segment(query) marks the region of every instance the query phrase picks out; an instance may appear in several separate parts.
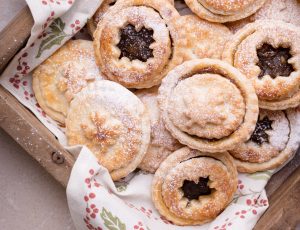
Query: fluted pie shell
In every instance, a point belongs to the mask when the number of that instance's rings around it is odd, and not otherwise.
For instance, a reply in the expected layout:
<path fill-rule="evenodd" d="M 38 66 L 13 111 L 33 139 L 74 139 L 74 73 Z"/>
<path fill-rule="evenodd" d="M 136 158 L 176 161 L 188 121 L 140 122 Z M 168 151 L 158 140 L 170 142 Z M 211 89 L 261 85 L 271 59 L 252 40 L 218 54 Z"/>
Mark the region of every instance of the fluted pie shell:
<path fill-rule="evenodd" d="M 230 203 L 237 188 L 237 174 L 236 167 L 231 156 L 226 152 L 213 153 L 201 152 L 197 150 L 193 150 L 187 147 L 183 147 L 172 154 L 164 161 L 156 172 L 153 179 L 152 186 L 152 199 L 157 210 L 168 220 L 177 225 L 199 225 L 213 220 Z M 208 180 L 207 185 L 211 190 L 210 194 L 205 195 L 201 195 L 197 198 L 193 199 L 186 198 L 182 188 L 185 181 L 190 181 L 198 183 L 200 177 Z"/>
<path fill-rule="evenodd" d="M 250 15 L 254 13 L 262 7 L 266 0 L 185 0 L 186 3 L 193 12 L 201 18 L 214 22 L 220 22 L 222 23 L 232 21 L 236 21 L 240 19 L 245 18 Z"/>
<path fill-rule="evenodd" d="M 182 62 L 183 58 L 177 51 L 178 44 L 177 37 L 177 33 L 174 22 L 179 15 L 173 5 L 167 1 L 145 0 L 126 0 L 122 1 L 118 1 L 111 10 L 104 15 L 94 34 L 94 48 L 97 62 L 101 70 L 109 79 L 119 83 L 128 88 L 148 88 L 160 84 L 162 78 L 173 68 Z M 146 35 L 140 34 L 137 36 L 143 36 L 147 39 L 154 39 L 148 46 L 142 40 L 138 44 L 132 45 L 132 40 L 124 46 L 127 52 L 132 52 L 133 56 L 138 54 L 143 55 L 144 52 L 151 53 L 151 55 L 145 57 L 145 60 L 124 55 L 119 45 L 124 42 L 121 32 L 129 26 L 133 26 L 136 34 L 140 33 L 144 30 L 148 30 L 153 35 Z M 129 36 L 128 40 L 135 38 Z"/>
<path fill-rule="evenodd" d="M 273 111 L 261 109 L 258 124 L 252 137 L 246 142 L 234 149 L 229 151 L 234 158 L 238 171 L 249 173 L 254 173 L 258 171 L 264 171 L 274 169 L 282 166 L 291 159 L 293 158 L 298 148 L 300 141 L 300 107 L 286 110 L 287 111 Z"/>
<path fill-rule="evenodd" d="M 78 145 L 84 145 L 88 147 L 97 158 L 100 164 L 107 168 L 113 180 L 118 180 L 126 176 L 131 172 L 136 169 L 141 162 L 146 152 L 150 139 L 150 124 L 148 114 L 142 102 L 130 91 L 118 84 L 107 80 L 104 80 L 93 83 L 76 95 L 71 103 L 66 122 L 66 134 L 69 146 Z"/>
<path fill-rule="evenodd" d="M 246 77 L 233 67 L 226 63 L 215 59 L 197 59 L 185 62 L 171 71 L 164 79 L 159 89 L 159 103 L 165 125 L 172 135 L 182 143 L 192 148 L 208 152 L 216 152 L 228 150 L 245 141 L 249 138 L 254 129 L 258 115 L 258 101 L 253 87 Z"/>
<path fill-rule="evenodd" d="M 40 65 L 33 71 L 33 89 L 36 98 L 41 108 L 45 111 L 48 116 L 64 125 L 70 102 L 73 98 L 75 94 L 92 82 L 104 79 L 104 78 L 100 73 L 96 64 L 94 54 L 93 45 L 91 41 L 81 40 L 70 40 L 51 56 Z"/>
<path fill-rule="evenodd" d="M 283 110 L 292 107 L 297 107 L 300 103 L 300 49 L 299 45 L 300 41 L 300 32 L 299 28 L 291 24 L 280 21 L 272 20 L 260 20 L 256 22 L 249 24 L 237 32 L 231 41 L 229 41 L 225 47 L 223 55 L 223 59 L 241 71 L 253 84 L 259 99 L 259 104 L 260 108 L 272 110 Z M 284 69 L 292 68 L 286 75 L 280 72 L 274 76 L 267 72 L 263 72 L 262 77 L 261 74 L 262 68 L 259 66 L 260 60 L 258 51 L 265 46 L 273 47 L 270 49 L 283 49 L 288 50 L 288 54 L 289 58 L 285 58 L 284 56 L 280 56 L 280 61 L 277 65 L 285 65 Z M 266 51 L 263 55 L 268 56 L 271 51 Z M 263 63 L 265 65 L 269 65 L 270 60 L 268 60 Z M 275 66 L 270 69 L 276 69 L 276 66 Z M 275 57 L 271 60 L 276 60 Z"/>

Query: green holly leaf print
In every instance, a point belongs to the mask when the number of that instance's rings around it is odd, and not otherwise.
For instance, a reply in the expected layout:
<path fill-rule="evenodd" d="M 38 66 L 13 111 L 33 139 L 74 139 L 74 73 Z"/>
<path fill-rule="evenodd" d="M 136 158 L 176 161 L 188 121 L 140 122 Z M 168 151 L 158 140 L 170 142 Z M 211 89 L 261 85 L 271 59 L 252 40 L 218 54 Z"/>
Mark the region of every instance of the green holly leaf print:
<path fill-rule="evenodd" d="M 256 180 L 267 180 L 272 176 L 273 172 L 274 171 L 266 171 L 262 172 L 259 172 L 251 174 L 248 175 L 249 178 Z"/>
<path fill-rule="evenodd" d="M 50 27 L 51 31 L 51 33 L 58 34 L 62 33 L 65 27 L 65 23 L 59 18 L 58 18 L 56 19 L 55 19 L 49 27 Z"/>
<path fill-rule="evenodd" d="M 117 217 L 112 215 L 112 213 L 107 210 L 104 207 L 101 212 L 100 215 L 104 222 L 104 225 L 108 228 L 106 229 L 113 230 L 126 230 L 126 225 L 120 221 L 121 220 Z"/>
<path fill-rule="evenodd" d="M 65 27 L 65 23 L 59 18 L 56 18 L 49 27 L 49 31 L 47 32 L 48 36 L 43 40 L 42 41 L 39 47 L 38 54 L 37 52 L 36 58 L 39 58 L 43 52 L 44 51 L 48 49 L 52 49 L 50 48 L 55 45 L 60 45 L 63 40 L 67 35 L 64 31 L 63 31 Z"/>

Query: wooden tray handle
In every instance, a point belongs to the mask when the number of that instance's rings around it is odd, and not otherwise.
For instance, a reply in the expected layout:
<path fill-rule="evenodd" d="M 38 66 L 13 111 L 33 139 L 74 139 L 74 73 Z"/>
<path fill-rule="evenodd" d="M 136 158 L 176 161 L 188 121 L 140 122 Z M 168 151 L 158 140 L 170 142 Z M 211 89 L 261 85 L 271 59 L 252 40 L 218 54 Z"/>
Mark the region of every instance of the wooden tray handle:
<path fill-rule="evenodd" d="M 1 49 L 0 56 L 0 72 L 1 74 L 13 56 L 18 52 L 20 48 L 24 46 L 31 32 L 31 29 L 34 23 L 30 10 L 28 6 L 25 6 L 14 18 L 0 33 L 0 45 Z"/>
<path fill-rule="evenodd" d="M 48 129 L 30 112 L 21 104 L 6 90 L 0 85 L 0 126 L 53 176 L 58 181 L 64 186 L 66 186 L 71 172 L 72 167 L 75 161 L 71 154 L 64 150 L 64 149 Z M 2 72 L 12 58 L 25 44 L 29 36 L 34 22 L 29 9 L 28 6 L 21 10 L 19 14 L 12 20 L 0 34 L 0 72 Z"/>

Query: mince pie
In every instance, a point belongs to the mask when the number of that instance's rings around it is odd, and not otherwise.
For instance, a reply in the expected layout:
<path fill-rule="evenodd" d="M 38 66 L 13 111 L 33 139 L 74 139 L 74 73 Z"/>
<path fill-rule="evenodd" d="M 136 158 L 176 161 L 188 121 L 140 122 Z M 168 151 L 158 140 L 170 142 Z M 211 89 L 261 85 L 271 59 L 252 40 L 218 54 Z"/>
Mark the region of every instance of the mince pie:
<path fill-rule="evenodd" d="M 69 145 L 84 145 L 88 147 L 97 158 L 100 164 L 107 168 L 113 180 L 118 180 L 126 176 L 131 172 L 136 169 L 141 162 L 146 152 L 150 139 L 150 123 L 148 114 L 142 102 L 130 91 L 118 84 L 107 80 L 94 82 L 77 94 L 71 103 L 66 121 L 66 134 Z"/>
<path fill-rule="evenodd" d="M 160 83 L 162 78 L 173 68 L 182 62 L 182 56 L 176 51 L 178 47 L 177 34 L 175 27 L 174 22 L 179 15 L 173 5 L 167 1 L 145 0 L 141 1 L 137 0 L 125 0 L 123 1 L 118 1 L 110 11 L 106 13 L 99 24 L 94 34 L 94 45 L 96 60 L 101 70 L 109 79 L 117 82 L 128 88 L 149 88 Z"/>
<path fill-rule="evenodd" d="M 162 116 L 166 126 L 173 136 L 183 144 L 187 145 L 192 148 L 202 151 L 213 152 L 223 151 L 234 148 L 238 144 L 248 140 L 255 127 L 258 114 L 258 100 L 251 82 L 242 74 L 236 69 L 230 65 L 222 61 L 214 59 L 196 59 L 194 60 L 185 62 L 181 65 L 173 69 L 164 79 L 159 89 L 159 105 L 162 111 Z"/>
<path fill-rule="evenodd" d="M 70 102 L 73 98 L 75 94 L 92 82 L 96 80 L 101 80 L 104 78 L 100 74 L 97 66 L 95 60 L 92 42 L 83 40 L 70 40 L 50 57 L 35 69 L 33 73 L 33 89 L 37 100 L 42 109 L 46 112 L 48 116 L 62 124 L 64 124 Z"/>
<path fill-rule="evenodd" d="M 291 107 L 297 107 L 300 103 L 300 45 L 300 30 L 294 25 L 279 21 L 268 20 L 264 20 L 249 24 L 235 34 L 232 40 L 228 42 L 224 50 L 223 59 L 225 60 L 241 71 L 247 78 L 251 80 L 253 84 L 259 99 L 259 107 L 272 110 L 282 110 Z"/>
<path fill-rule="evenodd" d="M 255 130 L 248 141 L 229 151 L 234 158 L 239 172 L 253 173 L 259 171 L 274 169 L 281 166 L 293 157 L 299 145 L 300 139 L 300 108 L 290 109 L 284 111 L 274 111 L 261 109 Z"/>
<path fill-rule="evenodd" d="M 166 219 L 178 225 L 199 225 L 213 220 L 219 213 L 223 211 L 232 200 L 234 194 L 237 188 L 237 174 L 236 167 L 231 156 L 227 152 L 215 153 L 207 153 L 185 147 L 176 151 L 167 158 L 161 165 L 155 173 L 152 184 L 152 199 L 156 208 Z"/>

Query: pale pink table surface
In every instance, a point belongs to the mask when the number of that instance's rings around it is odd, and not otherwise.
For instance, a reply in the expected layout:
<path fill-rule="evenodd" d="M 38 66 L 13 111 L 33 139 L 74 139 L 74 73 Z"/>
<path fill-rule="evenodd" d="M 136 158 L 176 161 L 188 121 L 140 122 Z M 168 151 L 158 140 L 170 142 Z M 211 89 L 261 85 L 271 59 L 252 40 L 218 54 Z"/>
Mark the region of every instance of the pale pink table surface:
<path fill-rule="evenodd" d="M 0 230 L 71 230 L 75 229 L 72 223 L 67 204 L 66 199 L 65 189 L 59 184 L 36 162 L 10 137 L 0 128 Z M 0 32 L 6 25 L 26 4 L 25 0 L 0 0 Z"/>

